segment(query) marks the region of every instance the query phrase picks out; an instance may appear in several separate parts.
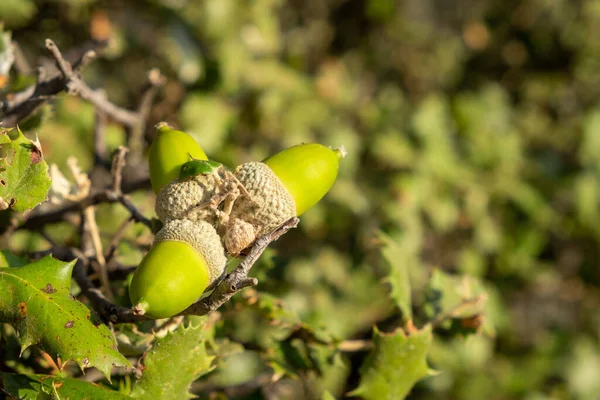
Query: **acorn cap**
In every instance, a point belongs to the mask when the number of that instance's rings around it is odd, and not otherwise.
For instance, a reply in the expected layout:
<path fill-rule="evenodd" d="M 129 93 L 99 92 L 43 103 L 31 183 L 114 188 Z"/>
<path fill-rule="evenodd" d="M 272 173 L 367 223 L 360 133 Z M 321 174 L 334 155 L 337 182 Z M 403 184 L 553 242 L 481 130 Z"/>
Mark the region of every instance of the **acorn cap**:
<path fill-rule="evenodd" d="M 178 241 L 187 243 L 193 247 L 204 259 L 207 265 L 209 278 L 209 284 L 221 276 L 225 268 L 227 260 L 224 251 L 220 238 L 212 225 L 204 221 L 199 221 L 193 222 L 184 218 L 183 220 L 172 220 L 166 223 L 160 231 L 156 235 L 153 246 L 166 241 Z"/>
<path fill-rule="evenodd" d="M 197 175 L 195 177 L 183 180 L 176 180 L 164 186 L 160 191 L 157 196 L 155 207 L 156 214 L 163 223 L 174 219 L 188 219 L 193 221 L 204 220 L 214 224 L 215 212 L 206 205 L 215 194 L 218 186 L 214 175 Z M 197 207 L 202 204 L 206 207 Z"/>
<path fill-rule="evenodd" d="M 340 160 L 345 157 L 346 152 L 343 146 L 337 149 L 332 149 L 320 144 L 301 144 L 286 149 L 262 161 L 271 169 L 291 195 L 295 202 L 297 216 L 302 214 L 316 204 L 332 187 L 337 177 Z"/>
<path fill-rule="evenodd" d="M 296 207 L 294 199 L 280 180 L 267 165 L 261 162 L 251 162 L 240 165 L 235 172 L 235 176 L 244 186 L 250 197 L 241 196 L 236 200 L 230 217 L 243 220 L 251 224 L 254 228 L 256 238 L 273 230 L 289 219 L 296 215 Z"/>
<path fill-rule="evenodd" d="M 199 160 L 206 160 L 208 159 L 205 153 L 196 141 L 187 133 L 174 129 L 164 122 L 162 122 L 156 125 L 157 135 L 153 141 L 149 153 L 149 158 L 150 178 L 153 190 L 157 194 L 162 187 L 179 177 L 181 166 L 190 160 L 190 156 Z"/>

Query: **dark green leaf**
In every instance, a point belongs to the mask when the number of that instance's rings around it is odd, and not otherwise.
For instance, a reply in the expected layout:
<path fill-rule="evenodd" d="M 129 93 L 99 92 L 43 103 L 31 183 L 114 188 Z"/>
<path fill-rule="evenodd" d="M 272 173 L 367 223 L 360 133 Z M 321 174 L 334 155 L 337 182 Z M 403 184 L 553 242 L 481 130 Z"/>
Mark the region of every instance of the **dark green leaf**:
<path fill-rule="evenodd" d="M 72 359 L 82 368 L 95 367 L 109 378 L 112 366 L 130 366 L 129 362 L 116 350 L 116 345 L 111 333 L 106 326 L 93 320 L 89 309 L 83 304 L 70 296 L 71 274 L 75 261 L 67 263 L 48 257 L 22 267 L 14 268 L 0 268 L 0 321 L 12 324 L 19 335 L 22 350 L 34 344 L 39 344 L 41 348 L 57 360 L 59 356 L 63 364 Z"/>
<path fill-rule="evenodd" d="M 174 332 L 161 339 L 157 339 L 152 348 L 146 356 L 143 362 L 144 366 L 142 378 L 136 384 L 132 392 L 133 397 L 144 399 L 183 399 L 192 397 L 188 390 L 191 383 L 199 377 L 209 372 L 214 368 L 211 364 L 214 357 L 207 354 L 206 343 L 211 340 L 212 335 L 207 329 L 204 322 L 197 325 L 182 326 Z"/>

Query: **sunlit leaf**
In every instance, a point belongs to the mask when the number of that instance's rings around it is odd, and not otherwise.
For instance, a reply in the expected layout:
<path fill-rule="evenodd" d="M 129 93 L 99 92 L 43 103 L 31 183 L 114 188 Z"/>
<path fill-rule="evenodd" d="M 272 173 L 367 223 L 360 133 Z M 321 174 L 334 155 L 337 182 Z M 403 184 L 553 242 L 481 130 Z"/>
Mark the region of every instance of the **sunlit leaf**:
<path fill-rule="evenodd" d="M 72 270 L 76 261 L 66 263 L 47 256 L 45 258 L 25 266 L 14 268 L 0 268 L 0 322 L 7 322 L 13 325 L 18 333 L 22 351 L 32 345 L 37 344 L 54 358 L 60 358 L 63 364 L 73 359 L 81 368 L 95 367 L 109 378 L 112 366 L 130 366 L 129 362 L 117 351 L 115 342 L 109 329 L 94 318 L 88 308 L 70 295 Z"/>
<path fill-rule="evenodd" d="M 389 334 L 383 333 L 375 329 L 373 339 L 375 347 L 371 352 L 360 369 L 361 375 L 360 385 L 349 394 L 353 396 L 359 396 L 367 400 L 400 400 L 405 398 L 415 384 L 415 383 L 431 374 L 426 359 L 430 346 L 432 337 L 431 332 L 431 326 L 427 325 L 421 330 L 416 330 L 407 334 L 400 328 Z"/>

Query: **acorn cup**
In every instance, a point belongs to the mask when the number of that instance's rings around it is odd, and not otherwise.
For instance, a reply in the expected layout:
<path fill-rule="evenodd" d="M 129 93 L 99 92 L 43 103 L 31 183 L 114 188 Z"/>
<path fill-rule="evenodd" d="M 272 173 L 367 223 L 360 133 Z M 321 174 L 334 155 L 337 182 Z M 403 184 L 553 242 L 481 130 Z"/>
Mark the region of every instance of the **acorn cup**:
<path fill-rule="evenodd" d="M 221 231 L 227 252 L 235 256 L 246 248 L 257 238 L 275 229 L 293 216 L 299 216 L 316 204 L 332 188 L 338 173 L 340 160 L 346 155 L 344 147 L 334 149 L 318 144 L 301 144 L 284 150 L 260 162 L 253 162 L 242 164 L 235 170 L 235 175 L 250 196 L 241 196 L 235 201 L 226 226 Z"/>
<path fill-rule="evenodd" d="M 196 301 L 208 286 L 222 275 L 226 265 L 226 258 L 220 238 L 212 225 L 203 221 L 193 222 L 185 219 L 169 221 L 157 234 L 153 246 L 143 259 L 133 275 L 129 290 L 130 299 L 133 305 L 133 310 L 136 314 L 149 316 L 155 318 L 165 318 L 175 315 L 184 310 Z"/>
<path fill-rule="evenodd" d="M 165 122 L 161 122 L 156 125 L 157 135 L 151 145 L 149 153 L 149 163 L 151 184 L 154 191 L 157 195 L 161 189 L 166 185 L 179 177 L 182 165 L 190 161 L 190 157 L 197 160 L 207 160 L 208 158 L 205 153 L 195 140 L 188 134 L 179 130 L 175 130 Z"/>

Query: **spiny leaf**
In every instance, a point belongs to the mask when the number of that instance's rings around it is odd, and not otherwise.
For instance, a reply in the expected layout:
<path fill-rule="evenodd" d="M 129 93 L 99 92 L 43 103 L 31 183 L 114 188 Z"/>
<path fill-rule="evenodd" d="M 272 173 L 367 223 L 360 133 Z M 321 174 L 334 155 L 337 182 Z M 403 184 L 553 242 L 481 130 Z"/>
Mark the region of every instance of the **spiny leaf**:
<path fill-rule="evenodd" d="M 118 392 L 87 382 L 75 379 L 64 378 L 48 375 L 23 375 L 0 372 L 0 387 L 2 387 L 5 393 L 17 399 L 29 400 L 46 399 L 69 399 L 92 400 L 123 400 L 132 398 Z"/>
<path fill-rule="evenodd" d="M 31 141 L 24 136 L 19 128 L 9 129 L 0 128 L 0 210 L 10 207 L 16 211 L 23 212 L 32 208 L 45 200 L 51 183 L 46 162 L 43 159 L 43 155 L 39 141 Z"/>
<path fill-rule="evenodd" d="M 361 379 L 359 387 L 350 393 L 351 396 L 359 396 L 365 399 L 390 400 L 401 400 L 408 394 L 416 382 L 431 374 L 426 362 L 426 358 L 432 339 L 431 326 L 427 325 L 421 330 L 416 330 L 407 335 L 401 328 L 390 334 L 382 333 L 375 329 L 373 338 L 375 347 L 371 352 L 361 367 Z"/>
<path fill-rule="evenodd" d="M 211 333 L 207 330 L 204 322 L 197 325 L 191 324 L 187 327 L 182 326 L 174 332 L 161 339 L 157 339 L 153 346 L 144 359 L 144 366 L 142 378 L 136 384 L 131 395 L 136 398 L 161 400 L 159 399 L 183 399 L 192 397 L 188 390 L 191 383 L 199 377 L 209 372 L 214 368 L 211 364 L 214 357 L 207 354 L 206 343 L 211 340 Z"/>
<path fill-rule="evenodd" d="M 412 314 L 411 287 L 408 265 L 397 243 L 387 236 L 382 233 L 381 238 L 385 244 L 382 253 L 390 268 L 389 276 L 385 279 L 390 283 L 392 289 L 391 296 L 400 310 L 405 321 L 412 320 Z"/>
<path fill-rule="evenodd" d="M 112 366 L 130 366 L 129 362 L 117 351 L 115 342 L 109 329 L 92 318 L 90 311 L 85 305 L 70 296 L 71 276 L 75 261 L 66 263 L 47 256 L 40 260 L 19 268 L 0 268 L 0 321 L 12 324 L 18 333 L 22 351 L 33 344 L 39 344 L 41 348 L 57 360 L 59 356 L 63 364 L 72 359 L 82 368 L 95 367 L 109 379 Z"/>

